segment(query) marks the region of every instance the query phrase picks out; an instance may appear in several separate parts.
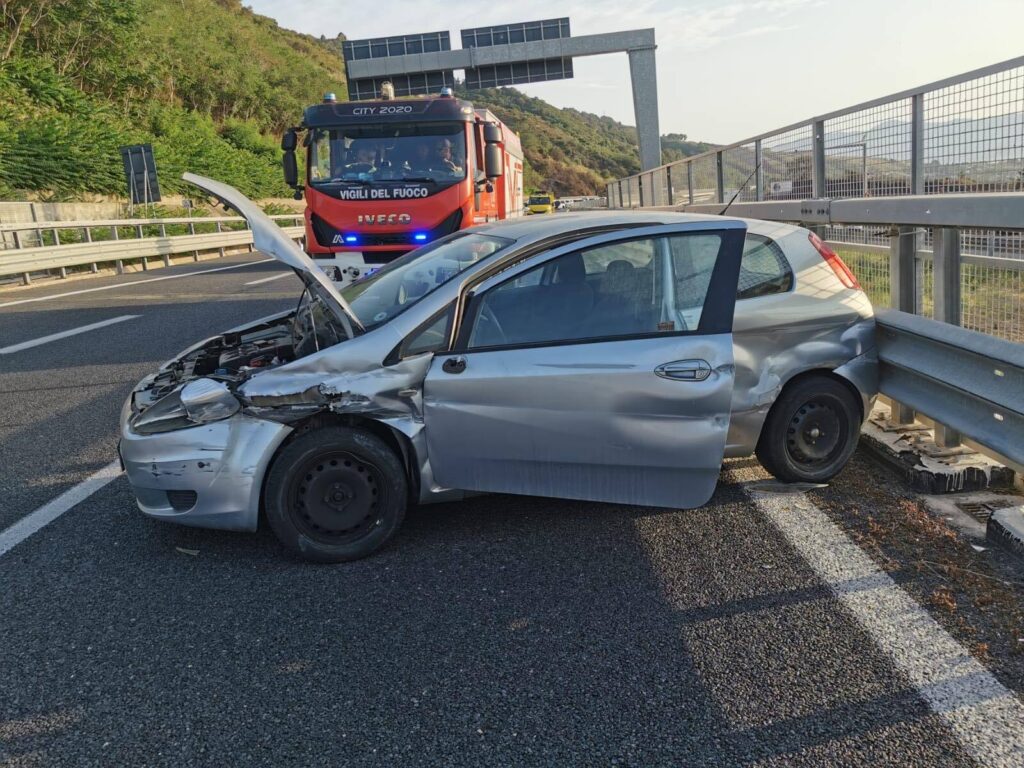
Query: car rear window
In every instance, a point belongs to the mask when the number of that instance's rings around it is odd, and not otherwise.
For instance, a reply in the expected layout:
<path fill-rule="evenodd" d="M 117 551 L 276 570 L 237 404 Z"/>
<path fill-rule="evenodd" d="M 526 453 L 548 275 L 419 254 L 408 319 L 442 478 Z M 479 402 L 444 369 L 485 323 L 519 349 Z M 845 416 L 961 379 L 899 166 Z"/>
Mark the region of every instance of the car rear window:
<path fill-rule="evenodd" d="M 741 263 L 738 284 L 737 299 L 741 300 L 788 292 L 793 286 L 793 274 L 788 262 L 779 246 L 769 238 L 760 235 L 748 234 L 746 238 Z"/>

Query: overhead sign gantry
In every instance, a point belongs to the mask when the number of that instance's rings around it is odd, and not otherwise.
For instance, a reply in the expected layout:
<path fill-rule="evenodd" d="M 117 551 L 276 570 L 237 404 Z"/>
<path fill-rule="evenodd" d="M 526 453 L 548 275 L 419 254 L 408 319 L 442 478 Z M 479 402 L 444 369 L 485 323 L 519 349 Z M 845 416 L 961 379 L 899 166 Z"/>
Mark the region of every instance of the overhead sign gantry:
<path fill-rule="evenodd" d="M 572 78 L 574 57 L 624 52 L 628 55 L 642 171 L 661 165 L 661 152 L 659 131 L 654 28 L 572 37 L 568 17 L 461 30 L 462 49 L 452 50 L 449 31 L 348 41 L 343 44 L 350 98 L 356 100 L 377 98 L 383 81 L 391 81 L 397 96 L 436 93 L 440 88 L 453 85 L 455 70 L 465 71 L 465 87 L 474 89 Z"/>

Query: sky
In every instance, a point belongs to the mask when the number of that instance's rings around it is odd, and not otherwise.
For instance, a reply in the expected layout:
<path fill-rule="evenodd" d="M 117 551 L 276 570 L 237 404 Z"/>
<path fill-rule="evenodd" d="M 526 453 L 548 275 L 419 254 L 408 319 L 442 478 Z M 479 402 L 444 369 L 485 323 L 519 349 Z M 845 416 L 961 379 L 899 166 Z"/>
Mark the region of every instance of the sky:
<path fill-rule="evenodd" d="M 661 133 L 683 133 L 693 139 L 727 144 L 824 113 L 1019 56 L 1024 55 L 1024 0 L 639 0 L 567 0 L 557 3 L 524 0 L 502 3 L 455 0 L 375 0 L 371 3 L 347 3 L 340 0 L 244 0 L 255 12 L 275 18 L 282 27 L 331 38 L 341 32 L 352 39 L 450 30 L 453 47 L 459 47 L 460 29 L 568 16 L 573 36 L 651 27 L 656 31 L 660 125 Z M 574 59 L 574 79 L 518 87 L 553 104 L 610 116 L 626 124 L 635 125 L 626 53 Z"/>

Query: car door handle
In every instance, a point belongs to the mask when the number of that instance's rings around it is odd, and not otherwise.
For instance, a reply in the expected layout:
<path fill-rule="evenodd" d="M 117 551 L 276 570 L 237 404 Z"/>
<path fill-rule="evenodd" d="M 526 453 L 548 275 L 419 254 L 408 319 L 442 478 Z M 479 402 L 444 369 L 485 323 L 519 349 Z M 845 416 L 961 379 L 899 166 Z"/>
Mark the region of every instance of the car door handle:
<path fill-rule="evenodd" d="M 659 377 L 682 381 L 703 381 L 711 375 L 711 365 L 703 359 L 692 359 L 670 362 L 659 366 L 654 370 Z"/>
<path fill-rule="evenodd" d="M 442 365 L 442 370 L 447 373 L 454 374 L 461 374 L 466 368 L 466 359 L 462 356 L 458 356 L 456 357 L 451 357 L 446 359 Z"/>

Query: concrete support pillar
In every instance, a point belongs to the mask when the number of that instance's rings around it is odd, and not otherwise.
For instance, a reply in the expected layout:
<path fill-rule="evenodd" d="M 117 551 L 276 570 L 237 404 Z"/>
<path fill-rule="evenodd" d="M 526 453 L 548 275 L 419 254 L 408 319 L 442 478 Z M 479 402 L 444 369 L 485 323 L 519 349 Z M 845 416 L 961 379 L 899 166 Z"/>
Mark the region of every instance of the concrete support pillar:
<path fill-rule="evenodd" d="M 632 49 L 628 51 L 635 117 L 639 141 L 641 170 L 649 170 L 661 165 L 661 152 L 657 89 L 655 47 L 639 49 Z"/>

